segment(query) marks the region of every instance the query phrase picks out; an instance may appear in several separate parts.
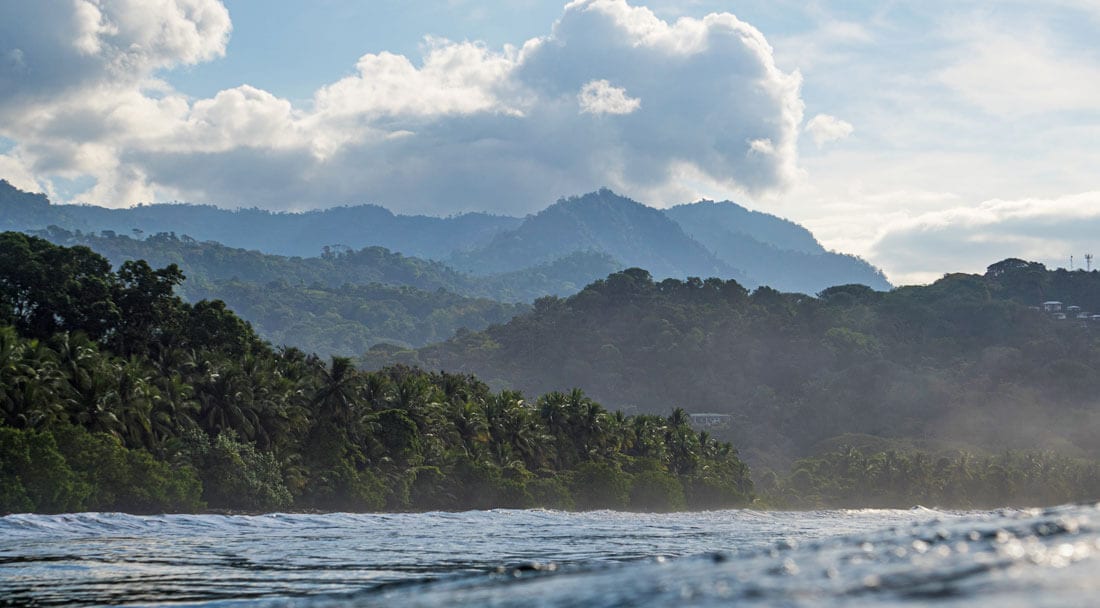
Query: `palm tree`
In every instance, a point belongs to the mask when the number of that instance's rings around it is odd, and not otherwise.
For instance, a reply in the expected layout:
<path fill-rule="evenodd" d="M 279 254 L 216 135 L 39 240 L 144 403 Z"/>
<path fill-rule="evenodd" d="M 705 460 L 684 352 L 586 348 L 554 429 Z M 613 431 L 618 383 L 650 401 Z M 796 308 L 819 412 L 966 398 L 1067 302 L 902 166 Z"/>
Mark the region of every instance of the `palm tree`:
<path fill-rule="evenodd" d="M 210 436 L 215 436 L 225 431 L 234 430 L 244 439 L 251 441 L 254 437 L 258 422 L 256 414 L 251 405 L 252 398 L 251 388 L 238 367 L 227 363 L 219 366 L 205 360 L 201 365 L 203 372 L 195 382 L 195 397 L 199 405 L 198 421 L 201 428 Z"/>
<path fill-rule="evenodd" d="M 466 455 L 475 458 L 479 453 L 483 444 L 487 444 L 489 440 L 489 428 L 482 410 L 472 400 L 464 403 L 452 404 L 449 409 L 451 421 Z"/>
<path fill-rule="evenodd" d="M 358 379 L 352 360 L 346 357 L 333 356 L 329 368 L 321 368 L 321 381 L 310 403 L 320 420 L 331 422 L 343 428 L 348 428 L 353 419 L 353 411 L 356 406 Z"/>
<path fill-rule="evenodd" d="M 12 426 L 39 428 L 64 418 L 65 412 L 64 403 L 61 396 L 64 390 L 65 379 L 58 366 L 56 354 L 39 340 L 21 341 L 17 347 L 0 347 L 8 353 L 2 355 L 6 361 L 0 363 L 6 369 L 1 372 L 8 378 L 3 378 L 5 386 L 4 395 L 5 418 L 13 422 Z"/>
<path fill-rule="evenodd" d="M 144 363 L 138 356 L 133 356 L 121 366 L 115 392 L 115 414 L 120 423 L 123 441 L 130 447 L 142 447 L 150 449 L 156 444 L 152 423 L 153 406 L 160 400 L 160 395 L 152 380 L 152 373 L 144 367 Z"/>

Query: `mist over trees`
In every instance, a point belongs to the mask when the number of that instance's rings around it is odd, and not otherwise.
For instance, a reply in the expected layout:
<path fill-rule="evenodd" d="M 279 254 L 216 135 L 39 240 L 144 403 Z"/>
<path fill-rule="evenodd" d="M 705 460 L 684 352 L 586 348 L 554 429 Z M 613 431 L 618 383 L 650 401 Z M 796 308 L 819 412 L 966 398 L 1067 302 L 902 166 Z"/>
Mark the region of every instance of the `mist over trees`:
<path fill-rule="evenodd" d="M 530 312 L 481 332 L 462 332 L 445 342 L 414 351 L 378 346 L 365 357 L 368 368 L 395 362 L 476 374 L 492 384 L 537 393 L 562 384 L 578 386 L 609 407 L 657 413 L 683 406 L 687 411 L 730 414 L 729 422 L 717 433 L 735 443 L 754 467 L 785 470 L 795 458 L 814 455 L 823 441 L 848 433 L 923 442 L 915 447 L 979 449 L 1052 449 L 1074 457 L 1100 458 L 1100 414 L 1097 407 L 1100 383 L 1100 323 L 1090 318 L 1061 318 L 1037 308 L 1042 301 L 1059 300 L 1087 311 L 1100 310 L 1100 273 L 1050 271 L 1038 264 L 1008 261 L 992 265 L 985 275 L 951 274 L 928 286 L 904 287 L 884 293 L 859 285 L 834 286 L 813 297 L 761 287 L 751 292 L 733 280 L 699 279 L 654 281 L 646 270 L 630 269 L 607 277 L 569 298 L 542 298 Z"/>

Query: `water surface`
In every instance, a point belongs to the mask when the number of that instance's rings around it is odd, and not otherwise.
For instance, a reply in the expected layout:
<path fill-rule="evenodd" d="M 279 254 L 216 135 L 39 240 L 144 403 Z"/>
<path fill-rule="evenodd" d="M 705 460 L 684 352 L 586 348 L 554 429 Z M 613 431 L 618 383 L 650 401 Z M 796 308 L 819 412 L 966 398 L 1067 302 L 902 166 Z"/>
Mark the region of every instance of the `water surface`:
<path fill-rule="evenodd" d="M 1093 605 L 1100 594 L 1100 510 L 1090 505 L 1041 510 L 964 513 L 921 509 L 804 512 L 800 513 L 741 510 L 659 515 L 608 512 L 572 513 L 537 510 L 501 510 L 462 513 L 224 516 L 212 515 L 140 517 L 120 514 L 14 515 L 0 518 L 0 605 L 176 604 L 250 606 L 280 605 L 447 606 L 458 604 L 510 606 L 739 605 L 997 605 L 1040 606 Z"/>

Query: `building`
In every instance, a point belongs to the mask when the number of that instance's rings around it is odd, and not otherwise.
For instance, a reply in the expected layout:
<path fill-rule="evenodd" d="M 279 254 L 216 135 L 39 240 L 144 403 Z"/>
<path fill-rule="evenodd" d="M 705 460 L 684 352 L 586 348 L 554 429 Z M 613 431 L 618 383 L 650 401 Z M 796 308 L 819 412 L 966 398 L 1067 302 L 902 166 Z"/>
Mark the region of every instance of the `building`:
<path fill-rule="evenodd" d="M 1052 313 L 1056 313 L 1061 312 L 1062 308 L 1062 302 L 1058 301 L 1049 301 L 1043 303 L 1042 307 L 1045 312 Z"/>
<path fill-rule="evenodd" d="M 727 413 L 691 413 L 691 422 L 694 427 L 723 427 L 728 424 L 734 418 Z"/>

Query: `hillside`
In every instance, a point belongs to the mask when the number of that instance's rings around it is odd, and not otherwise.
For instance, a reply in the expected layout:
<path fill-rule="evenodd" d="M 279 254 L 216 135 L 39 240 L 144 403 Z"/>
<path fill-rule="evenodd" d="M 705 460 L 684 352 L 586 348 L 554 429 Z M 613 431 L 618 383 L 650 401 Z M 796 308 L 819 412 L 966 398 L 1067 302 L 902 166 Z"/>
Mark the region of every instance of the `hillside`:
<path fill-rule="evenodd" d="M 813 294 L 834 284 L 862 283 L 881 290 L 890 288 L 880 271 L 856 257 L 825 251 L 805 228 L 769 214 L 751 211 L 732 203 L 703 202 L 675 207 L 663 212 L 605 190 L 563 200 L 525 219 L 471 213 L 445 218 L 397 215 L 373 204 L 298 213 L 274 213 L 257 209 L 226 210 L 207 205 L 160 204 L 113 210 L 90 206 L 52 204 L 42 195 L 21 192 L 0 179 L 0 229 L 38 232 L 55 225 L 68 231 L 99 235 L 105 232 L 142 238 L 149 235 L 176 234 L 201 242 L 214 241 L 232 248 L 306 258 L 379 246 L 408 257 L 446 261 L 453 268 L 480 276 L 524 272 L 533 266 L 555 264 L 568 255 L 573 258 L 550 272 L 559 285 L 526 286 L 522 280 L 510 282 L 513 291 L 501 295 L 482 288 L 458 292 L 513 301 L 528 301 L 541 295 L 572 293 L 590 281 L 625 266 L 645 267 L 659 277 L 717 276 L 736 279 L 747 286 L 768 285 L 784 290 Z M 458 289 L 454 280 L 447 289 Z"/>
<path fill-rule="evenodd" d="M 536 302 L 533 311 L 482 332 L 463 332 L 449 341 L 414 351 L 379 346 L 367 355 L 368 368 L 394 361 L 476 374 L 494 384 L 536 393 L 552 386 L 576 385 L 607 405 L 660 414 L 680 405 L 689 411 L 731 414 L 721 433 L 741 446 L 751 463 L 783 466 L 828 438 L 847 433 L 968 443 L 994 449 L 1048 447 L 1076 454 L 1100 455 L 1100 415 L 1097 410 L 1100 380 L 1100 326 L 1096 320 L 1060 319 L 1034 308 L 1039 297 L 1100 311 L 1100 273 L 1048 271 L 1039 264 L 1008 261 L 993 265 L 986 275 L 949 275 L 931 285 L 876 292 L 860 285 L 828 288 L 819 299 L 762 288 L 750 292 L 736 282 L 718 279 L 656 282 L 644 270 L 632 269 L 609 276 L 567 299 L 545 298 Z"/>
<path fill-rule="evenodd" d="M 752 284 L 765 284 L 777 290 L 815 294 L 831 286 L 846 284 L 863 284 L 878 290 L 888 290 L 892 287 L 881 271 L 858 257 L 827 251 L 817 241 L 809 231 L 795 223 L 767 214 L 751 211 L 729 201 L 718 203 L 704 201 L 680 206 L 665 210 L 666 215 L 676 221 L 689 236 L 703 245 L 728 265 L 741 269 L 750 279 Z"/>
<path fill-rule="evenodd" d="M 515 270 L 532 261 L 548 261 L 574 251 L 594 250 L 604 252 L 626 266 L 644 266 L 660 277 L 715 276 L 740 276 L 739 272 L 716 258 L 697 242 L 688 237 L 678 225 L 659 211 L 618 195 L 606 189 L 579 197 L 564 199 L 528 218 L 517 228 L 497 234 L 483 247 L 453 255 L 448 261 L 457 268 L 483 274 Z"/>
<path fill-rule="evenodd" d="M 825 250 L 809 230 L 793 222 L 773 215 L 750 210 L 730 201 L 716 202 L 703 200 L 693 203 L 678 205 L 664 210 L 665 214 L 679 224 L 690 235 L 698 239 L 695 235 L 700 228 L 712 228 L 769 245 L 777 249 L 812 254 L 824 253 Z"/>
<path fill-rule="evenodd" d="M 172 293 L 182 274 L 172 266 L 155 269 L 143 261 L 127 262 L 115 272 L 104 258 L 84 247 L 65 248 L 18 232 L 2 232 L 0 246 L 0 513 L 126 512 L 158 514 L 219 509 L 256 512 L 331 511 L 485 510 L 494 508 L 631 509 L 639 511 L 730 508 L 745 505 L 754 498 L 750 473 L 733 448 L 691 428 L 686 417 L 626 417 L 613 415 L 578 391 L 525 397 L 510 391 L 495 393 L 474 377 L 396 368 L 373 374 L 356 370 L 346 358 L 323 359 L 294 349 L 276 349 L 258 339 L 253 330 L 219 302 L 186 303 Z"/>
<path fill-rule="evenodd" d="M 259 209 L 226 210 L 211 205 L 169 204 L 142 205 L 124 209 L 110 209 L 89 205 L 52 205 L 44 195 L 24 193 L 0 178 L 0 230 L 35 231 L 54 225 L 73 231 L 92 233 L 107 231 L 123 234 L 177 233 L 201 241 L 215 241 L 230 246 L 289 256 L 319 256 L 326 245 L 357 249 L 367 246 L 380 246 L 409 256 L 442 259 L 453 251 L 483 243 L 496 233 L 519 225 L 519 218 L 473 213 L 445 218 L 397 215 L 378 205 L 347 206 L 299 213 L 277 213 Z"/>
<path fill-rule="evenodd" d="M 544 295 L 573 293 L 586 283 L 619 267 L 604 254 L 578 253 L 547 264 L 505 274 L 474 278 L 457 272 L 440 263 L 402 256 L 380 247 L 370 247 L 357 251 L 329 251 L 321 257 L 305 258 L 277 256 L 164 233 L 140 239 L 111 233 L 93 235 L 53 227 L 35 234 L 63 246 L 85 245 L 105 257 L 117 268 L 129 260 L 144 260 L 157 267 L 176 264 L 187 278 L 175 290 L 186 300 L 221 299 L 248 321 L 264 339 L 318 353 L 354 356 L 381 342 L 418 346 L 450 337 L 457 329 L 478 329 L 507 320 L 530 307 L 523 303 Z"/>

